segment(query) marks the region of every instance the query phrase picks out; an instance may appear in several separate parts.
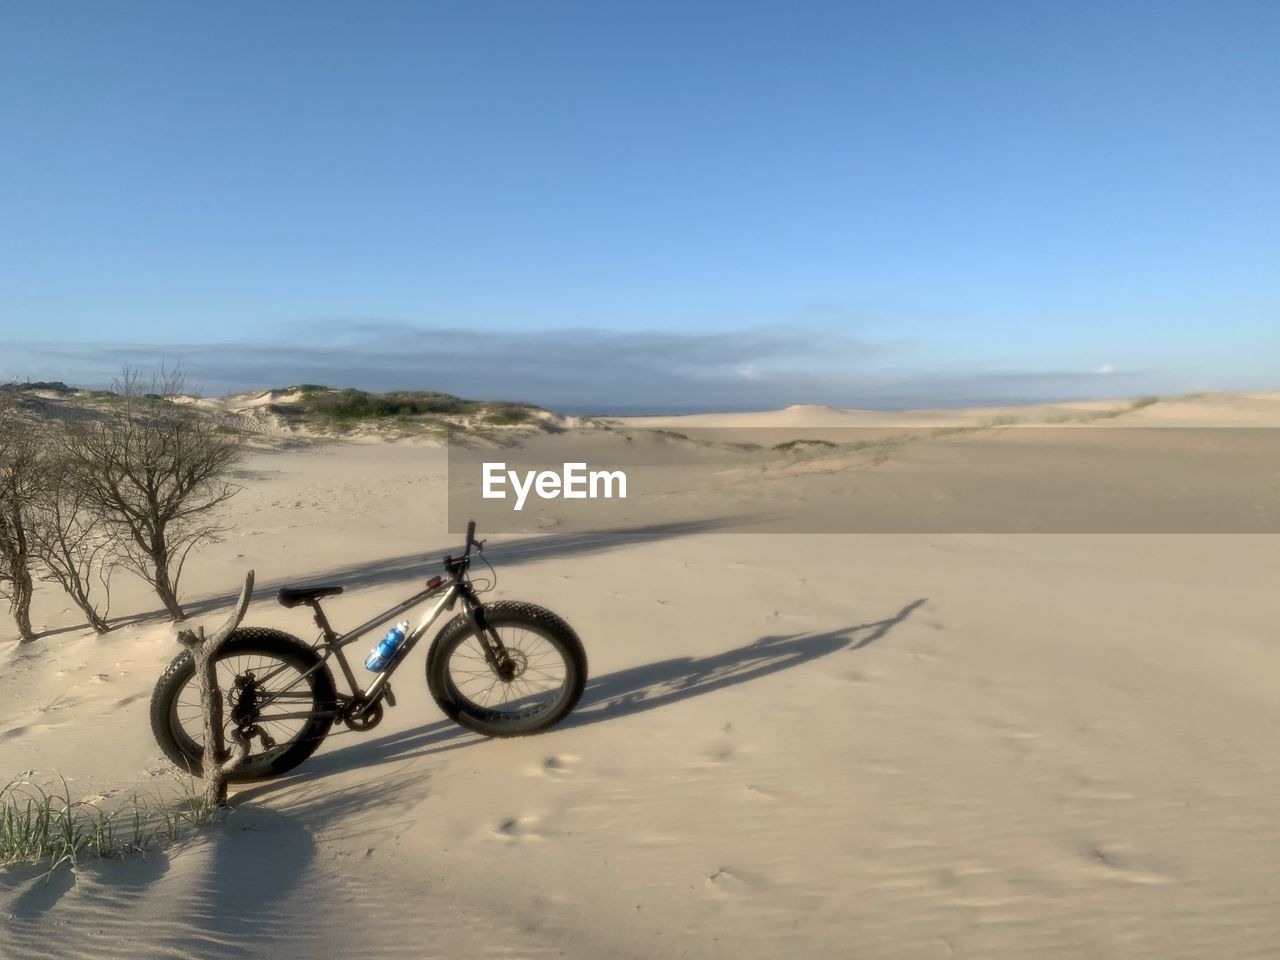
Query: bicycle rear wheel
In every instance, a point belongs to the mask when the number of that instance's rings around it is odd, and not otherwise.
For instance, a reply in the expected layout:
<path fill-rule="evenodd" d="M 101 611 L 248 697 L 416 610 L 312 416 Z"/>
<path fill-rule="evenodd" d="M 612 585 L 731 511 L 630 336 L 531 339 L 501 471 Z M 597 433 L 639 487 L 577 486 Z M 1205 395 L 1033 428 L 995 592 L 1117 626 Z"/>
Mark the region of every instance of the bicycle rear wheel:
<path fill-rule="evenodd" d="M 491 737 L 523 736 L 543 731 L 562 721 L 580 700 L 587 678 L 587 658 L 580 640 L 570 626 L 553 612 L 529 603 L 505 601 L 483 605 L 485 621 L 498 635 L 514 662 L 514 675 L 504 681 L 485 661 L 484 649 L 466 614 L 460 614 L 443 627 L 433 642 L 427 661 L 427 678 L 431 695 L 446 715 L 463 726 Z"/>
<path fill-rule="evenodd" d="M 250 750 L 243 764 L 228 776 L 234 783 L 275 777 L 299 765 L 319 747 L 331 727 L 336 709 L 336 692 L 332 676 L 315 650 L 291 635 L 273 629 L 249 627 L 235 630 L 219 650 L 215 662 L 223 704 L 224 739 L 229 747 L 239 718 L 256 725 L 271 739 L 269 744 L 259 736 L 250 739 Z M 203 714 L 192 655 L 184 653 L 175 658 L 156 684 L 151 702 L 150 717 L 153 734 L 167 757 L 181 768 L 201 777 L 203 772 Z M 253 681 L 253 691 L 246 693 L 245 681 Z"/>

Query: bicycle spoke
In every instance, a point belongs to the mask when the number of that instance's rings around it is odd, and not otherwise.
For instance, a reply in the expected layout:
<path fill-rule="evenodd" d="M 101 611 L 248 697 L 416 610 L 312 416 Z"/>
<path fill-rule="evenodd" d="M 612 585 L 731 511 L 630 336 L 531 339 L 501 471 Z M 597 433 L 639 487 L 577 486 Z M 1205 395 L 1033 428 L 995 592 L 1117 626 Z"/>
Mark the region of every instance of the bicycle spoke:
<path fill-rule="evenodd" d="M 551 708 L 561 696 L 568 674 L 561 650 L 536 631 L 525 627 L 498 628 L 499 639 L 514 664 L 515 675 L 505 682 L 495 674 L 477 637 L 469 635 L 453 649 L 447 669 L 453 685 L 462 697 L 479 708 L 497 715 L 515 718 L 530 716 Z"/>
<path fill-rule="evenodd" d="M 260 654 L 223 656 L 215 662 L 216 677 L 223 698 L 224 738 L 230 745 L 237 727 L 232 715 L 241 688 L 236 687 L 237 678 L 253 676 L 257 689 L 257 705 L 253 722 L 269 733 L 276 746 L 264 751 L 260 738 L 251 738 L 249 757 L 264 758 L 289 747 L 315 715 L 311 712 L 288 712 L 289 704 L 309 703 L 314 699 L 313 681 L 291 664 Z M 173 712 L 175 722 L 197 750 L 202 749 L 204 716 L 198 680 L 193 676 L 175 698 Z M 263 714 L 261 708 L 272 702 L 279 702 L 282 709 Z"/>

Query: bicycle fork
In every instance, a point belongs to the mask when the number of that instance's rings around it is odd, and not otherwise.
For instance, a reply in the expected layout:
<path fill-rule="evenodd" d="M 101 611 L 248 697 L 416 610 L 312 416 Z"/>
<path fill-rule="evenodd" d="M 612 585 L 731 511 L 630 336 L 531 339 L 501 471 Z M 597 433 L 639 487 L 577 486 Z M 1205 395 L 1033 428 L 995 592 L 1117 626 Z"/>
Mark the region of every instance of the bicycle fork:
<path fill-rule="evenodd" d="M 507 683 L 515 677 L 516 666 L 495 630 L 488 624 L 482 607 L 469 590 L 463 596 L 468 618 L 474 632 L 482 647 L 486 661 L 496 676 Z"/>

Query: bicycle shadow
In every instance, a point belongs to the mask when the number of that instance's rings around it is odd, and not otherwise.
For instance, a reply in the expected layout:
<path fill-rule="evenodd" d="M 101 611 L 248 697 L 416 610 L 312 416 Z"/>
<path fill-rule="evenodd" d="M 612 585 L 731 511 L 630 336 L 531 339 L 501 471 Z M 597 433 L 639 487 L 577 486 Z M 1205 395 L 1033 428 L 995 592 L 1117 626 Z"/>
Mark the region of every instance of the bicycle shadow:
<path fill-rule="evenodd" d="M 883 638 L 928 600 L 921 597 L 885 619 L 825 632 L 765 636 L 743 646 L 704 657 L 678 657 L 617 671 L 589 680 L 578 707 L 557 729 L 569 729 L 632 715 L 764 677 L 843 650 L 857 651 Z M 439 721 L 321 753 L 307 762 L 299 777 L 316 777 L 446 752 L 489 740 L 446 720 Z"/>

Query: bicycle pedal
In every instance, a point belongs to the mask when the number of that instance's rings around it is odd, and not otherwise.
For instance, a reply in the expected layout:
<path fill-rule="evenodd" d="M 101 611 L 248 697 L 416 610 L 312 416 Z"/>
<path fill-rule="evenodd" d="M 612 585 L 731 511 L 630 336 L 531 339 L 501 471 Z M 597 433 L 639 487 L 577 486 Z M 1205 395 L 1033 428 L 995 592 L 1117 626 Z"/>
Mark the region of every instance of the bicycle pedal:
<path fill-rule="evenodd" d="M 389 707 L 396 707 L 396 701 L 389 684 L 384 686 L 383 697 Z"/>

